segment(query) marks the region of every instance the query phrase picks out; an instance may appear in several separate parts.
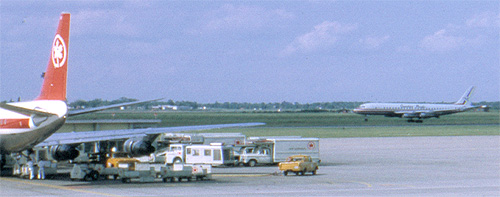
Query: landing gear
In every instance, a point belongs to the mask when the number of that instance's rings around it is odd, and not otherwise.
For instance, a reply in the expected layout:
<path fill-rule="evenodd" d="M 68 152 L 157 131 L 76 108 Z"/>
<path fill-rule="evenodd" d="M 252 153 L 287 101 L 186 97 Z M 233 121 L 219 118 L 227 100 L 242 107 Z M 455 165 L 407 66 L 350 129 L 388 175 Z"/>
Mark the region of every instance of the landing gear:
<path fill-rule="evenodd" d="M 0 154 L 0 176 L 2 176 L 3 168 L 6 163 L 6 156 L 8 155 L 4 154 Z"/>
<path fill-rule="evenodd" d="M 419 119 L 417 120 L 409 119 L 408 121 L 409 123 L 413 122 L 418 123 L 423 123 L 423 120 Z"/>
<path fill-rule="evenodd" d="M 368 115 L 365 115 L 365 117 L 364 121 L 367 122 L 368 120 Z"/>

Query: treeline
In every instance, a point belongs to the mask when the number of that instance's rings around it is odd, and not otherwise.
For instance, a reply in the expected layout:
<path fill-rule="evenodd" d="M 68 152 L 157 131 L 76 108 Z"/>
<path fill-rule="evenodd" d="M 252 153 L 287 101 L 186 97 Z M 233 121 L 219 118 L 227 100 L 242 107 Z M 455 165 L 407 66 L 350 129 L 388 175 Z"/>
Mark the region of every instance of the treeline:
<path fill-rule="evenodd" d="M 235 102 L 200 103 L 191 101 L 177 101 L 170 100 L 166 101 L 158 101 L 140 104 L 131 107 L 129 108 L 146 110 L 164 108 L 175 108 L 185 110 L 204 110 L 217 109 L 240 110 L 261 110 L 265 111 L 272 110 L 308 111 L 333 111 L 350 110 L 355 108 L 365 102 L 317 102 L 311 103 L 285 102 L 287 101 L 279 102 L 275 102 L 267 103 L 263 102 L 259 103 L 251 103 L 245 102 L 241 103 Z M 99 99 L 90 100 L 90 101 L 79 100 L 69 103 L 69 106 L 74 109 L 89 108 L 128 102 L 137 101 L 137 99 L 123 97 L 116 100 L 110 101 Z M 481 102 L 473 104 L 480 106 L 485 105 L 490 107 L 490 109 L 496 110 L 500 110 L 500 102 Z"/>

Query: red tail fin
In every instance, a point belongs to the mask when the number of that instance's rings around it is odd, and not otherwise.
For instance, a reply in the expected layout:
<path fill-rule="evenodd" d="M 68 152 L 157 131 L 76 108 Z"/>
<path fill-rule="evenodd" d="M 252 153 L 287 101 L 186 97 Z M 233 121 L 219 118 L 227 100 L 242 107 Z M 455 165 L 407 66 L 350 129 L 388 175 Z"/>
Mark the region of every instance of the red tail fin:
<path fill-rule="evenodd" d="M 66 90 L 67 68 L 69 40 L 70 14 L 68 13 L 62 13 L 59 22 L 58 28 L 53 41 L 51 53 L 48 65 L 46 71 L 44 75 L 44 80 L 41 92 L 36 100 L 66 100 Z"/>

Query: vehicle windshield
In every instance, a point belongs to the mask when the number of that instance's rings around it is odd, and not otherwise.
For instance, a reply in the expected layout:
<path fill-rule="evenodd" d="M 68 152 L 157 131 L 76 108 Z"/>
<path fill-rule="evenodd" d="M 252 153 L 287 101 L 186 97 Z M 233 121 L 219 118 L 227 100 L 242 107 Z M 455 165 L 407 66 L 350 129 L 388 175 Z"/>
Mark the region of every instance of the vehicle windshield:
<path fill-rule="evenodd" d="M 303 158 L 299 157 L 290 157 L 292 158 L 288 158 L 287 161 L 300 161 L 305 160 Z"/>

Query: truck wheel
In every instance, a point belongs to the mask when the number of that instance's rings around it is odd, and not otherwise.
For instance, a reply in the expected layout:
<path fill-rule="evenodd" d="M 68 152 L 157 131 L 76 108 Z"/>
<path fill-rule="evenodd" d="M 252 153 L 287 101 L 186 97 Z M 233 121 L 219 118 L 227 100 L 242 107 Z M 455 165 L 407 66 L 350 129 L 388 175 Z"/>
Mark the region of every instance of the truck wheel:
<path fill-rule="evenodd" d="M 85 181 L 91 181 L 92 179 L 90 176 L 90 174 L 86 174 L 83 178 L 82 180 Z"/>
<path fill-rule="evenodd" d="M 284 171 L 283 173 L 285 177 L 286 176 L 288 175 L 288 171 Z"/>
<path fill-rule="evenodd" d="M 301 176 L 304 176 L 305 172 L 306 171 L 301 171 L 299 172 Z"/>
<path fill-rule="evenodd" d="M 311 172 L 313 173 L 311 174 L 316 175 L 317 171 L 315 170 Z"/>
<path fill-rule="evenodd" d="M 94 181 L 99 179 L 99 172 L 95 171 L 91 171 L 89 177 L 90 175 L 90 178 Z"/>
<path fill-rule="evenodd" d="M 251 167 L 252 167 L 256 166 L 257 162 L 255 160 L 251 160 L 248 162 L 248 166 Z"/>
<path fill-rule="evenodd" d="M 175 158 L 173 161 L 173 163 L 182 163 L 182 159 L 178 158 Z"/>

